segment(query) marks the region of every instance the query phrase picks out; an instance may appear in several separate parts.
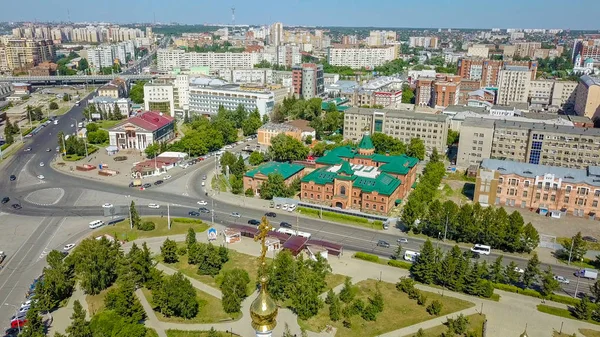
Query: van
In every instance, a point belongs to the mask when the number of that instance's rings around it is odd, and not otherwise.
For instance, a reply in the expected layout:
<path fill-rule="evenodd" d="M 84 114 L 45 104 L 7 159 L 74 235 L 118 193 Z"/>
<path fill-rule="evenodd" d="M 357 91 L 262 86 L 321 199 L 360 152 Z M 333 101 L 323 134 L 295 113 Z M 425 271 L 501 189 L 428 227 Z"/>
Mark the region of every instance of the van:
<path fill-rule="evenodd" d="M 418 257 L 420 254 L 420 253 L 408 250 L 406 250 L 404 256 L 404 260 L 408 261 L 415 262 Z"/>
<path fill-rule="evenodd" d="M 96 220 L 89 223 L 89 228 L 91 229 L 95 229 L 101 227 L 105 224 L 102 220 Z"/>
<path fill-rule="evenodd" d="M 491 251 L 491 247 L 487 245 L 475 244 L 470 250 L 475 253 L 486 255 L 490 255 Z"/>

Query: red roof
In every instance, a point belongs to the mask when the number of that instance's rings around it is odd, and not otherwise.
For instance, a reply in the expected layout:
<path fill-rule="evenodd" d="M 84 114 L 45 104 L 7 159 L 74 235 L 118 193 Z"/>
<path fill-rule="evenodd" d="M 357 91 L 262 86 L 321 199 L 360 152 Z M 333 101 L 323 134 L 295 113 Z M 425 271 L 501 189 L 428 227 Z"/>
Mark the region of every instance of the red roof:
<path fill-rule="evenodd" d="M 139 113 L 135 116 L 130 118 L 122 124 L 130 123 L 149 131 L 155 131 L 173 122 L 174 118 L 170 116 L 164 115 L 159 112 L 151 111 Z"/>

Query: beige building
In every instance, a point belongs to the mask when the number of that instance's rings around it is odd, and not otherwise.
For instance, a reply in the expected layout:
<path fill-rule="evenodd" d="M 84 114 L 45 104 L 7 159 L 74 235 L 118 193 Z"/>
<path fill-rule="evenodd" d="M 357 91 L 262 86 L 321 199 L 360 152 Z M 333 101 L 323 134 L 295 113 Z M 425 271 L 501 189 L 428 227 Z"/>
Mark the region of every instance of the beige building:
<path fill-rule="evenodd" d="M 175 116 L 175 110 L 174 87 L 172 84 L 164 83 L 146 83 L 144 86 L 144 106 L 146 111 L 159 111 L 164 114 L 171 116 Z"/>
<path fill-rule="evenodd" d="M 528 98 L 530 88 L 530 84 L 532 76 L 532 72 L 529 67 L 523 66 L 518 66 L 506 65 L 499 71 L 498 78 L 498 90 L 497 105 L 508 105 L 519 102 L 526 103 Z"/>
<path fill-rule="evenodd" d="M 535 110 L 544 110 L 548 108 L 551 103 L 552 99 L 552 93 L 555 81 L 547 80 L 530 80 L 530 86 L 528 94 L 528 101 L 530 105 L 530 109 Z"/>
<path fill-rule="evenodd" d="M 257 140 L 258 144 L 264 147 L 268 147 L 271 146 L 271 139 L 281 134 L 285 134 L 294 138 L 300 141 L 304 141 L 309 135 L 313 140 L 316 139 L 316 133 L 315 129 L 309 126 L 309 122 L 305 120 L 295 120 L 284 123 L 277 124 L 275 123 L 268 123 L 260 127 L 257 131 Z"/>
<path fill-rule="evenodd" d="M 396 59 L 398 55 L 398 46 L 394 45 L 395 46 L 383 47 L 361 48 L 328 48 L 328 63 L 335 66 L 347 66 L 353 69 L 360 69 L 362 68 L 371 69 L 384 63 Z"/>
<path fill-rule="evenodd" d="M 408 144 L 412 138 L 418 138 L 422 139 L 428 152 L 435 148 L 437 149 L 438 153 L 445 153 L 447 148 L 446 144 L 448 131 L 450 124 L 450 118 L 446 115 L 421 113 L 408 111 L 385 109 L 351 108 L 344 112 L 344 139 L 348 139 L 356 142 L 362 139 L 365 132 L 375 133 L 380 132 L 398 139 Z"/>
<path fill-rule="evenodd" d="M 551 105 L 557 107 L 561 107 L 566 110 L 574 109 L 573 108 L 576 98 L 576 90 L 579 82 L 571 81 L 556 81 L 553 88 L 551 101 Z"/>
<path fill-rule="evenodd" d="M 579 116 L 585 116 L 593 119 L 600 116 L 600 79 L 587 75 L 585 75 L 580 77 L 579 83 L 576 90 L 575 111 Z"/>
<path fill-rule="evenodd" d="M 7 68 L 11 70 L 25 71 L 35 66 L 40 63 L 48 61 L 49 63 L 55 59 L 55 47 L 51 40 L 37 40 L 22 38 L 24 39 L 7 39 L 4 50 Z"/>
<path fill-rule="evenodd" d="M 475 57 L 488 58 L 489 54 L 489 47 L 486 45 L 480 45 L 476 44 L 468 48 L 468 50 L 467 55 L 470 56 Z"/>
<path fill-rule="evenodd" d="M 493 138 L 493 132 L 489 132 L 494 129 L 495 120 L 478 118 L 466 118 L 462 123 L 460 131 L 460 138 L 456 164 L 458 167 L 465 168 L 471 165 L 480 165 L 483 159 L 490 158 Z"/>

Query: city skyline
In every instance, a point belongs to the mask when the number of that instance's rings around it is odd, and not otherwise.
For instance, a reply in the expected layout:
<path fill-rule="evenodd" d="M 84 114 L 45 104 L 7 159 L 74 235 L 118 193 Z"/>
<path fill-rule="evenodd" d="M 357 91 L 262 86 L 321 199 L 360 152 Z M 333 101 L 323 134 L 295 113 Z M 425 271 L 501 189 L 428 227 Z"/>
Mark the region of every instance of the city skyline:
<path fill-rule="evenodd" d="M 278 21 L 286 25 L 409 28 L 557 28 L 579 30 L 599 30 L 593 14 L 600 11 L 600 2 L 592 0 L 581 0 L 577 7 L 586 9 L 570 17 L 564 17 L 564 4 L 556 0 L 531 0 L 526 2 L 514 0 L 506 0 L 490 14 L 489 8 L 482 7 L 474 0 L 464 0 L 459 3 L 444 2 L 426 3 L 409 3 L 405 1 L 380 0 L 375 8 L 372 3 L 365 0 L 356 0 L 350 9 L 348 3 L 337 0 L 322 2 L 311 0 L 296 0 L 290 3 L 271 0 L 264 0 L 261 6 L 246 2 L 234 0 L 227 4 L 213 2 L 201 4 L 186 0 L 181 0 L 179 6 L 174 6 L 170 3 L 153 0 L 132 0 L 127 3 L 127 8 L 141 8 L 136 12 L 124 11 L 121 1 L 109 0 L 93 4 L 66 0 L 59 3 L 52 3 L 37 1 L 25 12 L 18 10 L 19 3 L 11 2 L 2 6 L 4 10 L 0 14 L 0 21 L 63 22 L 111 22 L 118 23 L 151 22 L 191 24 L 228 24 L 232 22 L 231 7 L 235 7 L 235 24 L 268 24 Z M 453 17 L 447 13 L 456 13 Z"/>

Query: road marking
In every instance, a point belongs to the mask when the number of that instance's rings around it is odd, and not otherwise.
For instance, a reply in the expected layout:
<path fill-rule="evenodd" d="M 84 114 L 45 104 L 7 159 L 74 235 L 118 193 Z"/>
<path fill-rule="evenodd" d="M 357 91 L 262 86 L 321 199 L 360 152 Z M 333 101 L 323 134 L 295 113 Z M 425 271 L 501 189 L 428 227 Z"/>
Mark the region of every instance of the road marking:
<path fill-rule="evenodd" d="M 32 204 L 44 206 L 49 206 L 57 204 L 63 197 L 65 193 L 64 189 L 60 188 L 52 188 L 48 189 L 44 189 L 49 191 L 54 190 L 58 190 L 58 194 L 59 194 L 58 198 L 53 202 L 48 204 L 37 203 L 30 200 L 29 199 L 31 194 L 35 192 L 35 191 L 28 194 L 24 199 L 25 200 L 30 203 Z"/>
<path fill-rule="evenodd" d="M 52 241 L 56 235 L 60 230 L 62 226 L 66 220 L 66 216 L 60 223 L 57 229 L 56 229 L 51 237 L 47 243 L 47 244 L 39 258 L 38 261 L 43 258 L 43 256 L 47 255 L 49 253 L 48 251 L 49 247 L 52 242 Z"/>

